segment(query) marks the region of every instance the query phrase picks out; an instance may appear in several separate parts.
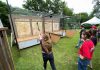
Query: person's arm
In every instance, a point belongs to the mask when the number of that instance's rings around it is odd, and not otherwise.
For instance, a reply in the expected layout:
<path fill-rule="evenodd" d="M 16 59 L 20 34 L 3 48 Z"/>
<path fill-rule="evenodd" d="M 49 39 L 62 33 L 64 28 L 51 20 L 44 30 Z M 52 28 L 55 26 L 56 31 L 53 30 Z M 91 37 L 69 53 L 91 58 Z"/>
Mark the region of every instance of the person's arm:
<path fill-rule="evenodd" d="M 49 32 L 49 40 L 52 46 L 53 46 L 53 42 L 51 38 L 51 34 Z"/>

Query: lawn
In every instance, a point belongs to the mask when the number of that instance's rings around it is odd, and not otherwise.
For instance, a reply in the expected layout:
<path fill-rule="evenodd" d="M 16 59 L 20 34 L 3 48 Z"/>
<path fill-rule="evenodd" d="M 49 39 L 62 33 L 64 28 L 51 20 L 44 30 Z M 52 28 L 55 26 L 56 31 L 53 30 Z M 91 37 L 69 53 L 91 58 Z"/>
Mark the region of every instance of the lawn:
<path fill-rule="evenodd" d="M 78 49 L 75 48 L 75 44 L 76 45 L 79 38 L 79 34 L 76 30 L 75 36 L 74 34 L 74 37 L 70 38 L 65 37 L 60 39 L 58 43 L 57 41 L 57 43 L 53 45 L 53 51 L 54 55 L 55 63 L 57 70 L 77 70 L 77 63 L 76 65 L 77 61 L 77 55 Z M 43 70 L 43 61 L 41 52 L 41 48 L 40 45 L 36 45 L 38 46 L 35 46 L 21 50 L 18 50 L 17 46 L 14 46 L 10 49 L 12 50 L 13 58 L 15 66 L 15 69 L 18 70 Z M 98 43 L 98 45 L 96 47 L 94 54 L 93 60 L 93 64 L 94 70 L 100 70 L 100 43 Z M 47 70 L 51 70 L 51 68 L 49 63 L 48 61 Z"/>

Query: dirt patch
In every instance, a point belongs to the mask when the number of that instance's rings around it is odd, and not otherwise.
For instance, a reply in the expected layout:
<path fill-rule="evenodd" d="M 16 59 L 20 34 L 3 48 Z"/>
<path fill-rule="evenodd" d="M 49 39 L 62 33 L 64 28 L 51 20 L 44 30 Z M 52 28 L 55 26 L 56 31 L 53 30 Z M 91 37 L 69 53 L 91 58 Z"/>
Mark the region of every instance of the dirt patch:
<path fill-rule="evenodd" d="M 74 30 L 66 30 L 66 36 L 69 37 L 73 37 L 74 36 L 76 31 Z"/>

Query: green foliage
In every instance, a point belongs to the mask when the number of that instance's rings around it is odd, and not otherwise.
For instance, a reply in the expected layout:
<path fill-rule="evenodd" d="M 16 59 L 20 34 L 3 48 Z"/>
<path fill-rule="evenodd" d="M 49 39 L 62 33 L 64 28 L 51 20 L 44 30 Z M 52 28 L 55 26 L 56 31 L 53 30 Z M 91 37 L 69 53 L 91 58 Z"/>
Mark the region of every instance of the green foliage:
<path fill-rule="evenodd" d="M 81 13 L 81 22 L 84 22 L 88 20 L 88 14 L 86 13 Z"/>
<path fill-rule="evenodd" d="M 23 4 L 23 7 L 30 10 L 41 11 L 47 11 L 44 9 L 46 6 L 45 1 L 43 0 L 29 0 L 25 1 L 25 4 Z"/>
<path fill-rule="evenodd" d="M 69 7 L 64 7 L 64 15 L 71 16 L 72 16 L 73 12 L 72 9 L 67 8 Z"/>
<path fill-rule="evenodd" d="M 8 17 L 8 8 L 6 4 L 4 2 L 0 1 L 0 18 L 4 26 L 10 28 L 10 25 Z"/>
<path fill-rule="evenodd" d="M 56 14 L 61 12 L 63 10 L 60 8 L 63 8 L 63 6 L 61 6 L 61 0 L 53 0 L 53 4 L 52 11 Z"/>
<path fill-rule="evenodd" d="M 89 16 L 89 20 L 90 19 L 94 17 L 94 15 L 93 11 L 92 11 Z"/>
<path fill-rule="evenodd" d="M 1 14 L 0 17 L 4 27 L 6 27 L 10 28 L 10 25 L 9 20 L 7 15 L 3 14 Z"/>
<path fill-rule="evenodd" d="M 98 25 L 98 29 L 100 29 L 100 25 Z"/>
<path fill-rule="evenodd" d="M 47 12 L 51 11 L 55 14 L 60 14 L 58 13 L 62 14 L 61 13 L 65 15 L 70 15 L 68 16 L 72 15 L 73 11 L 67 7 L 65 2 L 63 2 L 60 0 L 26 0 L 25 3 L 24 5 L 23 3 L 23 6 L 25 9 L 37 11 L 45 12 L 49 13 Z"/>
<path fill-rule="evenodd" d="M 76 15 L 78 19 L 77 20 L 81 23 L 87 21 L 89 18 L 88 14 L 83 12 L 84 13 L 80 13 L 76 14 Z"/>
<path fill-rule="evenodd" d="M 62 18 L 60 23 L 61 25 L 60 24 L 61 28 L 62 29 L 75 29 L 80 27 L 80 23 L 79 22 L 80 20 L 78 16 L 72 15 L 74 16 L 65 17 L 67 18 Z"/>
<path fill-rule="evenodd" d="M 94 6 L 94 8 L 92 14 L 95 16 L 100 18 L 100 0 L 93 0 Z"/>
<path fill-rule="evenodd" d="M 0 14 L 7 14 L 8 12 L 7 6 L 4 2 L 0 1 Z"/>

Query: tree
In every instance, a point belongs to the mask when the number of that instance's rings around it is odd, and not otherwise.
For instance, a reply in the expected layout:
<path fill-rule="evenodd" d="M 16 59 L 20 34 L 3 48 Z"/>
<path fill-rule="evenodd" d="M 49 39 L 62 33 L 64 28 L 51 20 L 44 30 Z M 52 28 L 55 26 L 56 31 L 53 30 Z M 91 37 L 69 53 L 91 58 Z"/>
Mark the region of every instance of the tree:
<path fill-rule="evenodd" d="M 10 28 L 10 25 L 8 17 L 8 8 L 6 4 L 4 2 L 0 1 L 0 18 L 4 26 Z"/>
<path fill-rule="evenodd" d="M 94 17 L 94 15 L 93 10 L 89 15 L 89 19 L 92 19 L 90 18 Z"/>
<path fill-rule="evenodd" d="M 68 7 L 65 6 L 63 12 L 64 15 L 68 16 L 72 16 L 73 14 L 73 10 L 68 8 Z"/>
<path fill-rule="evenodd" d="M 93 12 L 92 12 L 94 16 L 96 16 L 100 18 L 100 0 L 93 0 L 94 6 Z"/>
<path fill-rule="evenodd" d="M 43 5 L 45 6 L 44 9 L 47 13 L 48 12 L 52 10 L 53 6 L 53 2 L 50 0 L 46 0 L 45 4 Z"/>
<path fill-rule="evenodd" d="M 25 1 L 25 4 L 23 4 L 23 7 L 29 10 L 42 11 L 46 11 L 45 8 L 47 7 L 45 1 L 43 0 L 29 0 Z"/>
<path fill-rule="evenodd" d="M 61 1 L 62 0 L 28 0 L 24 2 L 26 3 L 24 4 L 23 5 L 23 6 L 25 9 L 37 11 L 46 12 L 52 11 L 54 14 L 61 14 L 63 12 L 64 15 L 72 15 L 73 12 L 71 8 L 70 10 L 66 5 L 66 3 Z"/>
<path fill-rule="evenodd" d="M 53 0 L 53 4 L 52 11 L 56 14 L 61 12 L 62 8 L 61 4 L 62 6 L 61 1 L 62 0 Z"/>
<path fill-rule="evenodd" d="M 69 8 L 68 7 L 66 3 L 65 2 L 61 2 L 61 7 L 62 11 L 60 12 L 63 12 L 63 15 L 70 16 L 72 16 L 73 12 L 73 10 Z"/>
<path fill-rule="evenodd" d="M 81 17 L 81 22 L 84 22 L 88 20 L 88 14 L 86 13 L 80 13 Z"/>
<path fill-rule="evenodd" d="M 89 18 L 88 14 L 84 12 L 76 14 L 75 15 L 77 19 L 77 21 L 79 21 L 81 23 L 87 21 Z"/>

